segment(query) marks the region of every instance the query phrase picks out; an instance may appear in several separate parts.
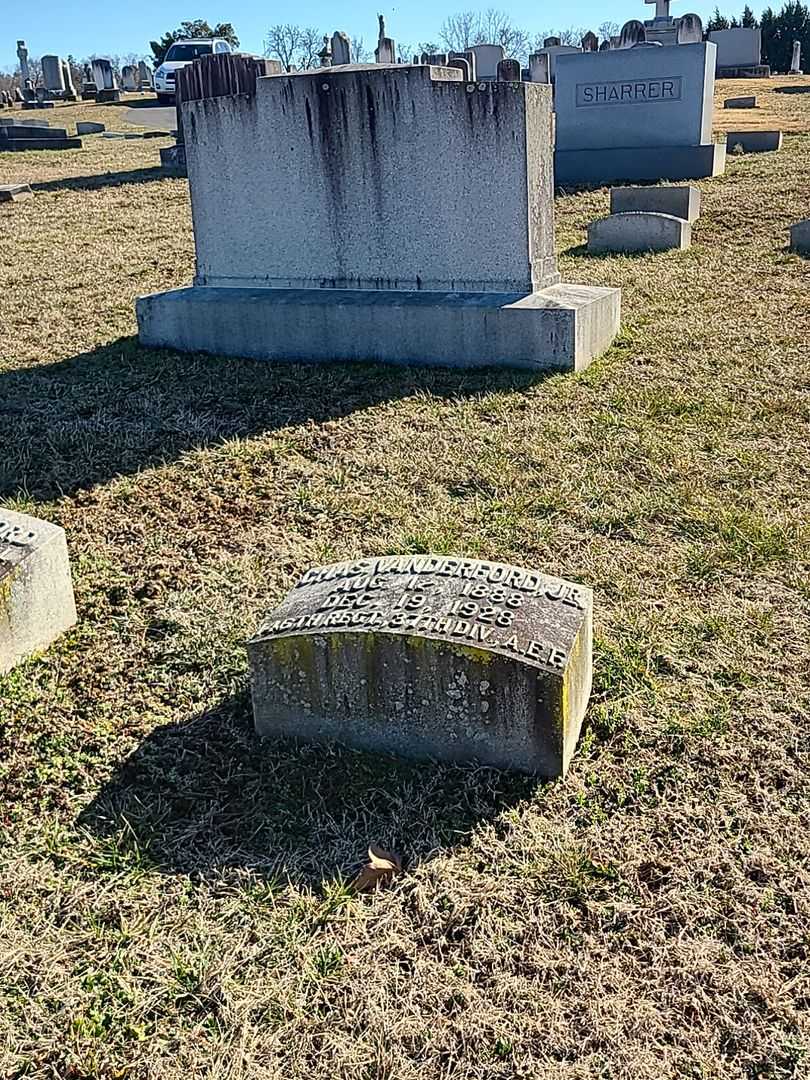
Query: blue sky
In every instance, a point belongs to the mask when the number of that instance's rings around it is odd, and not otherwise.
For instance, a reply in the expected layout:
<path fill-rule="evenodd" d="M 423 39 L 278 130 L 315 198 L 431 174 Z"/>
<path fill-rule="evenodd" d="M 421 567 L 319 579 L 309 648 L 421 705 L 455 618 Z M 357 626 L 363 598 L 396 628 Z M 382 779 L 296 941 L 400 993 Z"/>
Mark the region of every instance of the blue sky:
<path fill-rule="evenodd" d="M 62 0 L 33 0 L 26 2 L 6 1 L 3 17 L 3 40 L 0 46 L 0 70 L 12 70 L 16 63 L 15 40 L 24 38 L 33 57 L 52 52 L 66 56 L 148 54 L 148 41 L 187 19 L 204 18 L 211 22 L 232 21 L 246 51 L 261 53 L 268 25 L 289 22 L 322 27 L 325 31 L 344 30 L 352 37 L 364 37 L 366 46 L 376 39 L 378 11 L 386 15 L 387 32 L 398 41 L 416 45 L 417 41 L 436 40 L 443 18 L 459 11 L 493 7 L 508 11 L 514 22 L 532 33 L 568 26 L 596 27 L 607 19 L 620 23 L 630 18 L 650 18 L 655 8 L 638 0 L 620 0 L 611 6 L 597 0 L 572 0 L 568 4 L 543 7 L 525 0 L 508 3 L 477 4 L 458 0 L 445 0 L 440 4 L 417 0 L 395 7 L 366 0 L 341 7 L 319 0 L 304 4 L 283 0 L 271 6 L 256 0 L 220 0 L 212 5 L 208 0 L 136 0 L 127 4 L 102 0 L 82 0 L 81 5 Z M 671 8 L 674 15 L 694 11 L 706 19 L 715 5 L 676 0 Z M 720 4 L 721 10 L 741 11 L 744 0 L 733 4 Z"/>

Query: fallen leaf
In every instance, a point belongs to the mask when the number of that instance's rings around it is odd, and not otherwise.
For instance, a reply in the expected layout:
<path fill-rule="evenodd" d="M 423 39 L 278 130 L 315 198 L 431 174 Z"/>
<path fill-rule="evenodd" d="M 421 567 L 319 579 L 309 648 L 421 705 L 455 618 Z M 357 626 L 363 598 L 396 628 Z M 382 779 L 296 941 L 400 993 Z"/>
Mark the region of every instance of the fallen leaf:
<path fill-rule="evenodd" d="M 369 862 L 362 867 L 349 886 L 350 891 L 357 893 L 369 891 L 390 879 L 402 869 L 400 858 L 395 853 L 391 853 L 373 845 L 368 848 Z"/>

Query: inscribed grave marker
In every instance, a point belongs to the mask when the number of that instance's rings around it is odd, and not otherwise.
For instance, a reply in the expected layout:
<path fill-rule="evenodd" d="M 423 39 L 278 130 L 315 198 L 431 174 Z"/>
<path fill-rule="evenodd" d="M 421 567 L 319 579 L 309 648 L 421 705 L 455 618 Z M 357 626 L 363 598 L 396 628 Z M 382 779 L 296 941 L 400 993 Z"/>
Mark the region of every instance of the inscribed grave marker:
<path fill-rule="evenodd" d="M 591 688 L 592 594 L 589 589 L 523 568 L 478 560 L 426 555 L 375 558 L 315 568 L 307 572 L 248 644 L 255 720 L 258 733 L 340 741 L 351 745 L 417 757 L 468 760 L 550 776 L 564 775 L 575 747 Z"/>

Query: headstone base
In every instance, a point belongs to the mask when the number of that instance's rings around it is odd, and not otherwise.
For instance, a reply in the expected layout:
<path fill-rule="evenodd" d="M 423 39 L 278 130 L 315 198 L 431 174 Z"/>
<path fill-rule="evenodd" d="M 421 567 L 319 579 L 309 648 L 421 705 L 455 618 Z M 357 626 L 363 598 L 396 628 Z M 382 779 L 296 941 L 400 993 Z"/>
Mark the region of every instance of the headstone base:
<path fill-rule="evenodd" d="M 754 66 L 730 67 L 721 67 L 717 68 L 716 75 L 717 79 L 750 78 L 769 78 L 771 74 L 771 68 L 767 65 L 752 65 Z"/>
<path fill-rule="evenodd" d="M 117 89 L 105 89 L 97 91 L 95 100 L 99 103 L 121 102 L 121 92 Z"/>
<path fill-rule="evenodd" d="M 555 185 L 559 188 L 580 185 L 602 185 L 623 181 L 664 180 L 690 180 L 720 175 L 725 171 L 726 147 L 725 143 L 710 143 L 702 145 L 596 149 L 555 151 Z"/>
<path fill-rule="evenodd" d="M 269 360 L 301 362 L 381 362 L 397 364 L 459 367 L 499 366 L 532 369 L 581 370 L 609 347 L 620 326 L 620 289 L 558 284 L 536 293 L 450 293 L 425 291 L 239 288 L 196 286 L 143 296 L 136 303 L 141 345 Z"/>

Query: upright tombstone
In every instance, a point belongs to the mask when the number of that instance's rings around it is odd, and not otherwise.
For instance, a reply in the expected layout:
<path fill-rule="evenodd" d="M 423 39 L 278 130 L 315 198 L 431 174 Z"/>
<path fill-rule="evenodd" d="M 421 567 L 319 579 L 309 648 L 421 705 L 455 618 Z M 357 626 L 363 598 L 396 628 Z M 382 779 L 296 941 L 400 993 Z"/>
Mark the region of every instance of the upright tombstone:
<path fill-rule="evenodd" d="M 458 59 L 467 60 L 468 81 L 475 82 L 477 77 L 476 60 L 475 52 L 471 49 L 460 52 L 449 51 L 448 55 L 448 66 L 454 66 L 451 61 Z"/>
<path fill-rule="evenodd" d="M 421 63 L 436 66 L 447 66 L 448 58 L 447 53 L 423 53 L 421 57 Z"/>
<path fill-rule="evenodd" d="M 559 47 L 561 44 L 561 39 L 557 36 L 551 36 L 544 39 L 543 46 L 544 48 L 548 48 Z"/>
<path fill-rule="evenodd" d="M 195 134 L 186 144 L 197 261 L 194 287 L 141 297 L 137 305 L 140 339 L 145 344 L 286 361 L 376 361 L 457 366 L 497 365 L 566 370 L 583 368 L 611 342 L 618 326 L 620 290 L 559 285 L 554 243 L 550 88 L 519 81 L 506 94 L 495 85 L 465 83 L 460 70 L 447 67 L 366 65 L 258 79 L 255 94 L 182 101 L 183 128 Z M 238 193 L 222 178 L 239 176 Z M 438 243 L 436 238 L 453 236 L 453 244 Z"/>
<path fill-rule="evenodd" d="M 761 63 L 762 44 L 760 28 L 736 27 L 728 29 L 711 31 L 707 35 L 709 41 L 716 45 L 716 73 L 718 77 L 729 77 L 759 75 L 765 75 L 771 69 Z"/>
<path fill-rule="evenodd" d="M 120 94 L 115 73 L 110 60 L 105 58 L 95 58 L 92 62 L 92 68 L 97 90 L 96 100 L 100 102 L 120 101 Z"/>
<path fill-rule="evenodd" d="M 142 90 L 154 89 L 154 79 L 152 69 L 145 61 L 141 60 L 138 64 L 138 69 L 139 89 Z"/>
<path fill-rule="evenodd" d="M 295 736 L 314 741 L 333 740 L 364 749 L 410 757 L 458 761 L 470 760 L 548 777 L 564 775 L 574 752 L 592 687 L 592 590 L 526 569 L 492 562 L 430 555 L 384 557 L 318 567 L 308 571 L 247 644 L 256 730 L 263 736 Z"/>
<path fill-rule="evenodd" d="M 583 52 L 589 52 L 598 51 L 599 47 L 599 40 L 596 34 L 590 31 L 589 31 L 581 38 L 581 48 Z"/>
<path fill-rule="evenodd" d="M 64 86 L 63 99 L 68 100 L 75 101 L 78 97 L 73 81 L 73 77 L 69 63 L 64 58 L 61 62 Z"/>
<path fill-rule="evenodd" d="M 379 14 L 378 19 L 379 27 L 377 48 L 375 50 L 375 60 L 377 64 L 395 64 L 397 61 L 396 48 L 395 42 L 390 38 L 385 35 L 385 23 L 383 14 Z"/>
<path fill-rule="evenodd" d="M 4 673 L 29 656 L 46 648 L 77 621 L 64 529 L 57 526 L 16 512 L 0 509 L 0 674 Z"/>
<path fill-rule="evenodd" d="M 498 82 L 519 82 L 521 79 L 521 67 L 519 61 L 512 59 L 505 59 L 500 61 L 496 70 L 496 78 Z"/>
<path fill-rule="evenodd" d="M 793 41 L 791 66 L 789 74 L 794 75 L 802 75 L 803 71 L 801 68 L 801 42 L 798 40 Z"/>
<path fill-rule="evenodd" d="M 331 43 L 332 65 L 337 66 L 347 65 L 351 63 L 351 43 L 348 35 L 340 31 L 335 31 L 332 36 Z"/>
<path fill-rule="evenodd" d="M 643 23 L 638 20 L 630 20 L 623 25 L 621 30 L 619 44 L 618 48 L 623 50 L 632 48 L 641 43 L 646 43 L 646 30 Z"/>
<path fill-rule="evenodd" d="M 471 74 L 469 60 L 463 56 L 454 56 L 447 61 L 447 66 L 459 69 L 462 73 L 462 77 L 465 82 L 469 82 L 474 81 Z"/>
<path fill-rule="evenodd" d="M 529 57 L 529 81 L 536 83 L 546 84 L 550 84 L 550 59 L 547 52 L 534 52 Z"/>
<path fill-rule="evenodd" d="M 468 51 L 473 55 L 475 68 L 474 81 L 497 81 L 497 67 L 499 62 L 504 59 L 504 50 L 502 46 L 490 44 L 479 44 L 471 47 Z"/>
<path fill-rule="evenodd" d="M 331 67 L 332 62 L 331 55 L 331 50 L 328 35 L 324 35 L 322 40 L 323 44 L 321 50 L 317 53 L 320 68 Z"/>
<path fill-rule="evenodd" d="M 625 181 L 693 179 L 717 175 L 724 171 L 726 150 L 724 143 L 712 143 L 715 46 L 707 42 L 674 47 L 630 48 L 558 58 L 555 95 L 556 129 L 555 177 L 558 185 L 597 184 Z"/>
<path fill-rule="evenodd" d="M 702 42 L 704 37 L 703 25 L 699 15 L 692 13 L 687 13 L 678 20 L 677 27 L 677 38 L 676 43 L 680 45 L 693 44 Z"/>
<path fill-rule="evenodd" d="M 125 92 L 135 92 L 138 88 L 138 81 L 136 69 L 133 65 L 124 65 L 121 70 L 122 87 Z"/>
<path fill-rule="evenodd" d="M 64 78 L 61 59 L 58 55 L 43 55 L 41 59 L 43 80 L 44 88 L 48 91 L 61 96 L 65 89 Z"/>

